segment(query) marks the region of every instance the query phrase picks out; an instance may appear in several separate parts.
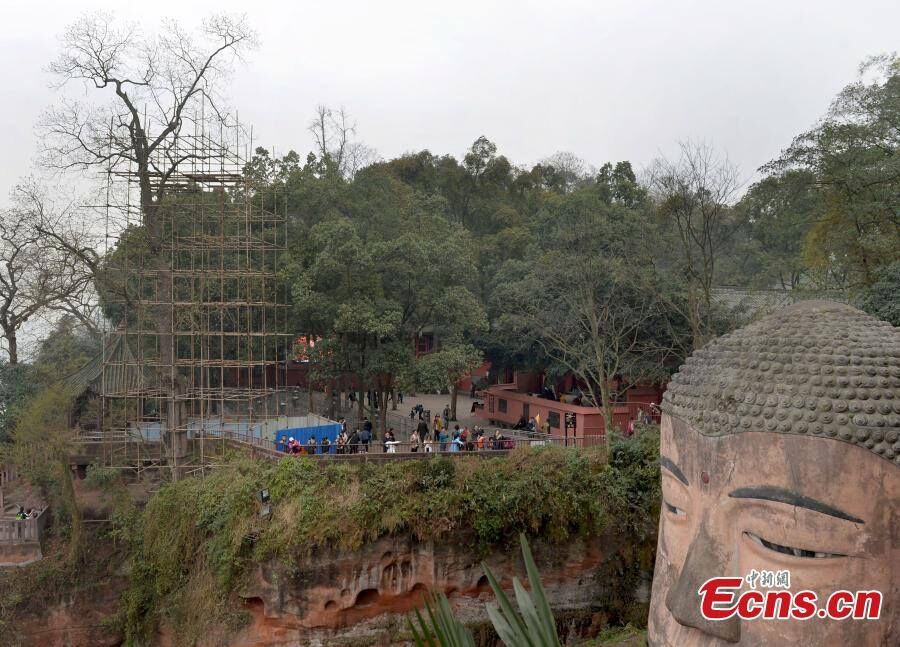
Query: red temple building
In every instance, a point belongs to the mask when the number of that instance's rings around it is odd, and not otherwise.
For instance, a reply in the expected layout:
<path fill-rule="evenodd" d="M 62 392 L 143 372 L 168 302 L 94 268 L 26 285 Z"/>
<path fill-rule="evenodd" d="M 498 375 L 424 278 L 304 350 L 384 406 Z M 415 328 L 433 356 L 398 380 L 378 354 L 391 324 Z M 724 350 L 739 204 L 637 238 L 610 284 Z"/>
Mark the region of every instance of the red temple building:
<path fill-rule="evenodd" d="M 503 382 L 491 385 L 480 391 L 484 404 L 475 411 L 490 423 L 514 426 L 522 420 L 529 421 L 532 417 L 542 425 L 545 421 L 549 423 L 550 435 L 558 438 L 575 439 L 576 443 L 585 443 L 603 436 L 605 431 L 603 412 L 600 408 L 582 405 L 577 395 L 571 393 L 577 389 L 572 374 L 567 374 L 556 386 L 555 392 L 559 394 L 559 399 L 549 399 L 541 388 L 544 381 L 540 373 L 516 371 L 506 375 Z M 620 395 L 620 400 L 613 404 L 613 425 L 621 431 L 625 430 L 629 422 L 636 419 L 642 413 L 658 422 L 658 409 L 651 410 L 651 405 L 660 403 L 665 386 L 658 385 L 628 387 Z"/>

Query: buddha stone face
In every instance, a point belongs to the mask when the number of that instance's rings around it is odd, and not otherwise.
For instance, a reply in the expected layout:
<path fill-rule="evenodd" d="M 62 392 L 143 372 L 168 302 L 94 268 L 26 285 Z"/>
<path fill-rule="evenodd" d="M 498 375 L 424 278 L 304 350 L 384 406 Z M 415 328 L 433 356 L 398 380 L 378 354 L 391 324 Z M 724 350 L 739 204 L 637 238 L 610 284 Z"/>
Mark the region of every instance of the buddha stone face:
<path fill-rule="evenodd" d="M 661 428 L 662 508 L 648 632 L 649 645 L 900 645 L 900 433 L 900 331 L 843 305 L 814 302 L 788 308 L 710 345 L 688 360 L 667 391 Z M 710 577 L 743 577 L 752 571 L 790 571 L 790 591 L 812 590 L 822 602 L 834 591 L 878 590 L 884 596 L 879 620 L 834 620 L 815 617 L 805 620 L 706 620 L 701 613 L 699 589 Z"/>

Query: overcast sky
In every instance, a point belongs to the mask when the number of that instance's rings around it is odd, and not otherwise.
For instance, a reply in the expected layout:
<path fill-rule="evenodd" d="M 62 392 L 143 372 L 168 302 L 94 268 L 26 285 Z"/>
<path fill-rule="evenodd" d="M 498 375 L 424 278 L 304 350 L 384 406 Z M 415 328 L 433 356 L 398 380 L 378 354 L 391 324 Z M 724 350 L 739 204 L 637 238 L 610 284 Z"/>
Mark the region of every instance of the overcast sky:
<path fill-rule="evenodd" d="M 311 2 L 193 2 L 165 0 L 119 4 L 43 0 L 37 3 L 3 2 L 0 41 L 0 115 L 0 202 L 17 179 L 31 172 L 35 150 L 34 125 L 40 113 L 56 96 L 44 67 L 56 56 L 61 30 L 85 9 L 115 9 L 117 16 L 155 26 L 154 12 L 192 26 L 213 10 L 245 13 L 260 38 L 260 46 L 235 73 L 229 95 L 243 122 L 253 124 L 256 143 L 284 152 L 291 147 L 304 154 L 311 146 L 306 126 L 317 104 L 345 107 L 357 121 L 360 138 L 386 158 L 422 148 L 461 156 L 476 137 L 486 134 L 512 162 L 526 166 L 559 150 L 570 150 L 595 165 L 629 158 L 639 169 L 658 155 L 671 153 L 680 139 L 702 139 L 727 152 L 746 178 L 824 113 L 831 98 L 852 78 L 864 57 L 899 48 L 900 2 L 869 0 L 767 1 L 590 0 L 410 2 L 377 1 Z"/>

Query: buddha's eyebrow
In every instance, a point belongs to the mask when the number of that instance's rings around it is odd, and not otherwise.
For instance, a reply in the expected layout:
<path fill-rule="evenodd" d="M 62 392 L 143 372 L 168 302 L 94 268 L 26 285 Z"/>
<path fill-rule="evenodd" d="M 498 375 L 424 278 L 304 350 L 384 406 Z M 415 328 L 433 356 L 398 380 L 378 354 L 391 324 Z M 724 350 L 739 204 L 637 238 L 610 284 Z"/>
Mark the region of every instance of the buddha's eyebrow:
<path fill-rule="evenodd" d="M 728 494 L 730 498 L 744 498 L 766 500 L 802 507 L 820 513 L 856 523 L 865 524 L 863 520 L 815 499 L 785 489 L 769 486 L 738 488 Z"/>
<path fill-rule="evenodd" d="M 660 456 L 660 465 L 667 470 L 686 486 L 689 486 L 689 482 L 680 468 L 670 459 L 664 456 Z"/>

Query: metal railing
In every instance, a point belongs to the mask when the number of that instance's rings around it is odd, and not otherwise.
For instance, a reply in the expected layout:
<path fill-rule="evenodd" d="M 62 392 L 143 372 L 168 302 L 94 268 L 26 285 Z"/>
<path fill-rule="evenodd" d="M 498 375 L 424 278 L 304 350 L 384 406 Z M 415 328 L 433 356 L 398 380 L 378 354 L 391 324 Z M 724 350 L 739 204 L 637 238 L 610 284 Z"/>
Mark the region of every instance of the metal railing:
<path fill-rule="evenodd" d="M 595 447 L 605 445 L 605 439 L 601 436 L 592 436 L 576 438 L 563 438 L 546 436 L 542 438 L 485 437 L 477 440 L 469 439 L 465 443 L 452 441 L 442 442 L 432 440 L 413 443 L 409 441 L 388 441 L 378 440 L 367 443 L 343 444 L 331 443 L 327 445 L 317 444 L 297 445 L 295 451 L 290 451 L 286 445 L 234 433 L 229 433 L 226 439 L 237 444 L 261 449 L 274 458 L 302 456 L 326 459 L 344 456 L 365 455 L 382 455 L 386 458 L 395 457 L 414 458 L 418 456 L 441 455 L 469 455 L 481 452 L 504 453 L 522 447 L 557 446 L 575 448 Z"/>

